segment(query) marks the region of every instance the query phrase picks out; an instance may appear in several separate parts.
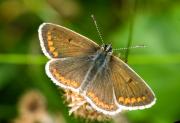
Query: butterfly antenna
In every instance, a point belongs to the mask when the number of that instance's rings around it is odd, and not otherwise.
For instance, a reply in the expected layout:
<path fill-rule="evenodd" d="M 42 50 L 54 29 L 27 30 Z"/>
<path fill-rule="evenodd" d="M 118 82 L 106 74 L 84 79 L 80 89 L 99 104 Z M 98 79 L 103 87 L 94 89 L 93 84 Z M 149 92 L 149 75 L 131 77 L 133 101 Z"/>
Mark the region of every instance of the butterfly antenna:
<path fill-rule="evenodd" d="M 135 45 L 137 46 L 133 46 L 125 48 L 119 48 L 113 49 L 113 51 L 122 50 L 126 50 L 138 48 L 146 48 L 148 46 L 142 45 Z"/>
<path fill-rule="evenodd" d="M 104 39 L 103 41 L 102 35 L 99 30 L 99 28 L 97 24 L 96 20 L 93 14 L 91 16 L 93 20 L 94 24 L 99 35 L 100 39 L 102 43 L 103 45 L 104 43 Z"/>

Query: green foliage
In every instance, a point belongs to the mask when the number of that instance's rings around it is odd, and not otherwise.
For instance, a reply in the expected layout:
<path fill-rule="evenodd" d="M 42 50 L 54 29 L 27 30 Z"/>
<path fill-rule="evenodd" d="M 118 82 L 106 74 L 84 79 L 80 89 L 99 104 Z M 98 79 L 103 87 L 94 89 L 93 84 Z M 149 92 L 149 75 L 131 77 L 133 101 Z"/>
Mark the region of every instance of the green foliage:
<path fill-rule="evenodd" d="M 142 44 L 147 46 L 147 48 L 131 49 L 129 53 L 129 58 L 128 62 L 133 69 L 143 77 L 154 91 L 157 97 L 157 103 L 150 109 L 127 112 L 124 114 L 127 118 L 129 122 L 136 123 L 168 123 L 180 120 L 180 100 L 179 96 L 180 92 L 180 78 L 179 74 L 180 64 L 180 1 L 164 0 L 137 0 L 136 15 L 131 14 L 134 2 L 130 0 L 99 0 L 95 1 L 89 0 L 45 0 L 1 0 L 0 3 L 0 122 L 11 122 L 18 114 L 17 104 L 20 97 L 27 91 L 33 89 L 39 90 L 47 98 L 48 108 L 51 112 L 61 112 L 67 123 L 77 123 L 84 122 L 84 120 L 68 115 L 68 109 L 63 100 L 62 95 L 62 91 L 59 92 L 57 88 L 45 74 L 44 66 L 47 61 L 46 57 L 42 53 L 39 42 L 37 30 L 39 26 L 42 22 L 52 22 L 67 27 L 88 37 L 100 44 L 100 39 L 90 16 L 91 14 L 95 15 L 104 39 L 106 43 L 111 42 L 114 48 L 126 47 L 129 39 L 129 26 L 132 15 L 134 19 L 132 34 L 132 46 Z M 121 51 L 121 55 L 123 56 L 125 51 Z"/>

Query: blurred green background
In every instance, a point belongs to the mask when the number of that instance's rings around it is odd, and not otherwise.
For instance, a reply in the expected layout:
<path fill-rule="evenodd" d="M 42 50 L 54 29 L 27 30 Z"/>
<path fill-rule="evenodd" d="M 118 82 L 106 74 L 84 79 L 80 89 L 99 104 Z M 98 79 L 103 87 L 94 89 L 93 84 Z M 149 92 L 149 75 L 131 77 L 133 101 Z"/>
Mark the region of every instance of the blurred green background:
<path fill-rule="evenodd" d="M 143 48 L 131 49 L 128 62 L 133 69 L 139 73 L 155 92 L 157 98 L 157 102 L 152 108 L 144 110 L 132 111 L 124 113 L 124 117 L 128 120 L 129 123 L 171 123 L 180 120 L 180 0 L 137 0 L 136 11 L 133 9 L 135 4 L 133 0 L 56 0 L 0 0 L 0 123 L 12 122 L 12 120 L 19 116 L 18 102 L 23 95 L 30 90 L 37 90 L 46 97 L 47 108 L 50 113 L 59 112 L 66 123 L 84 123 L 85 121 L 79 118 L 75 118 L 68 115 L 68 109 L 62 97 L 62 90 L 57 89 L 57 88 L 45 74 L 44 66 L 48 59 L 43 55 L 40 47 L 37 30 L 40 24 L 44 22 L 52 22 L 69 28 L 95 41 L 100 44 L 101 43 L 90 15 L 94 13 L 105 42 L 112 42 L 113 47 L 116 48 L 126 47 L 129 38 L 130 28 L 130 20 L 134 18 L 132 34 L 132 45 L 138 45 L 142 44 L 147 46 L 147 48 Z M 120 52 L 123 56 L 124 51 Z"/>

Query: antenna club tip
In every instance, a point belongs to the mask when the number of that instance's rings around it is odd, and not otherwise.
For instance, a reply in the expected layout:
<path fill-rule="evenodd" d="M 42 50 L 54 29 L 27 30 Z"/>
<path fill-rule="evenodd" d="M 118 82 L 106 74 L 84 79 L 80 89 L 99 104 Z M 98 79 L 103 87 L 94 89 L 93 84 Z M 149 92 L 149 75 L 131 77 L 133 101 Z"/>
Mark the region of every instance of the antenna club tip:
<path fill-rule="evenodd" d="M 91 17 L 94 18 L 94 16 L 95 15 L 91 14 Z"/>

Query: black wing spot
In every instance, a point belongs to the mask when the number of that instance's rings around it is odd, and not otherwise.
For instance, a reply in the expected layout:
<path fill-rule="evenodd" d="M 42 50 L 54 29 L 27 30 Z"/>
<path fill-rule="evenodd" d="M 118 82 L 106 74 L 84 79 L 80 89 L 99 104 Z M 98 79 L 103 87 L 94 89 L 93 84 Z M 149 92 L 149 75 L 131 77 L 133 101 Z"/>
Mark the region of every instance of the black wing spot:
<path fill-rule="evenodd" d="M 68 40 L 69 44 L 73 39 L 71 38 L 69 38 Z"/>
<path fill-rule="evenodd" d="M 127 82 L 128 84 L 132 82 L 133 81 L 130 77 Z"/>

